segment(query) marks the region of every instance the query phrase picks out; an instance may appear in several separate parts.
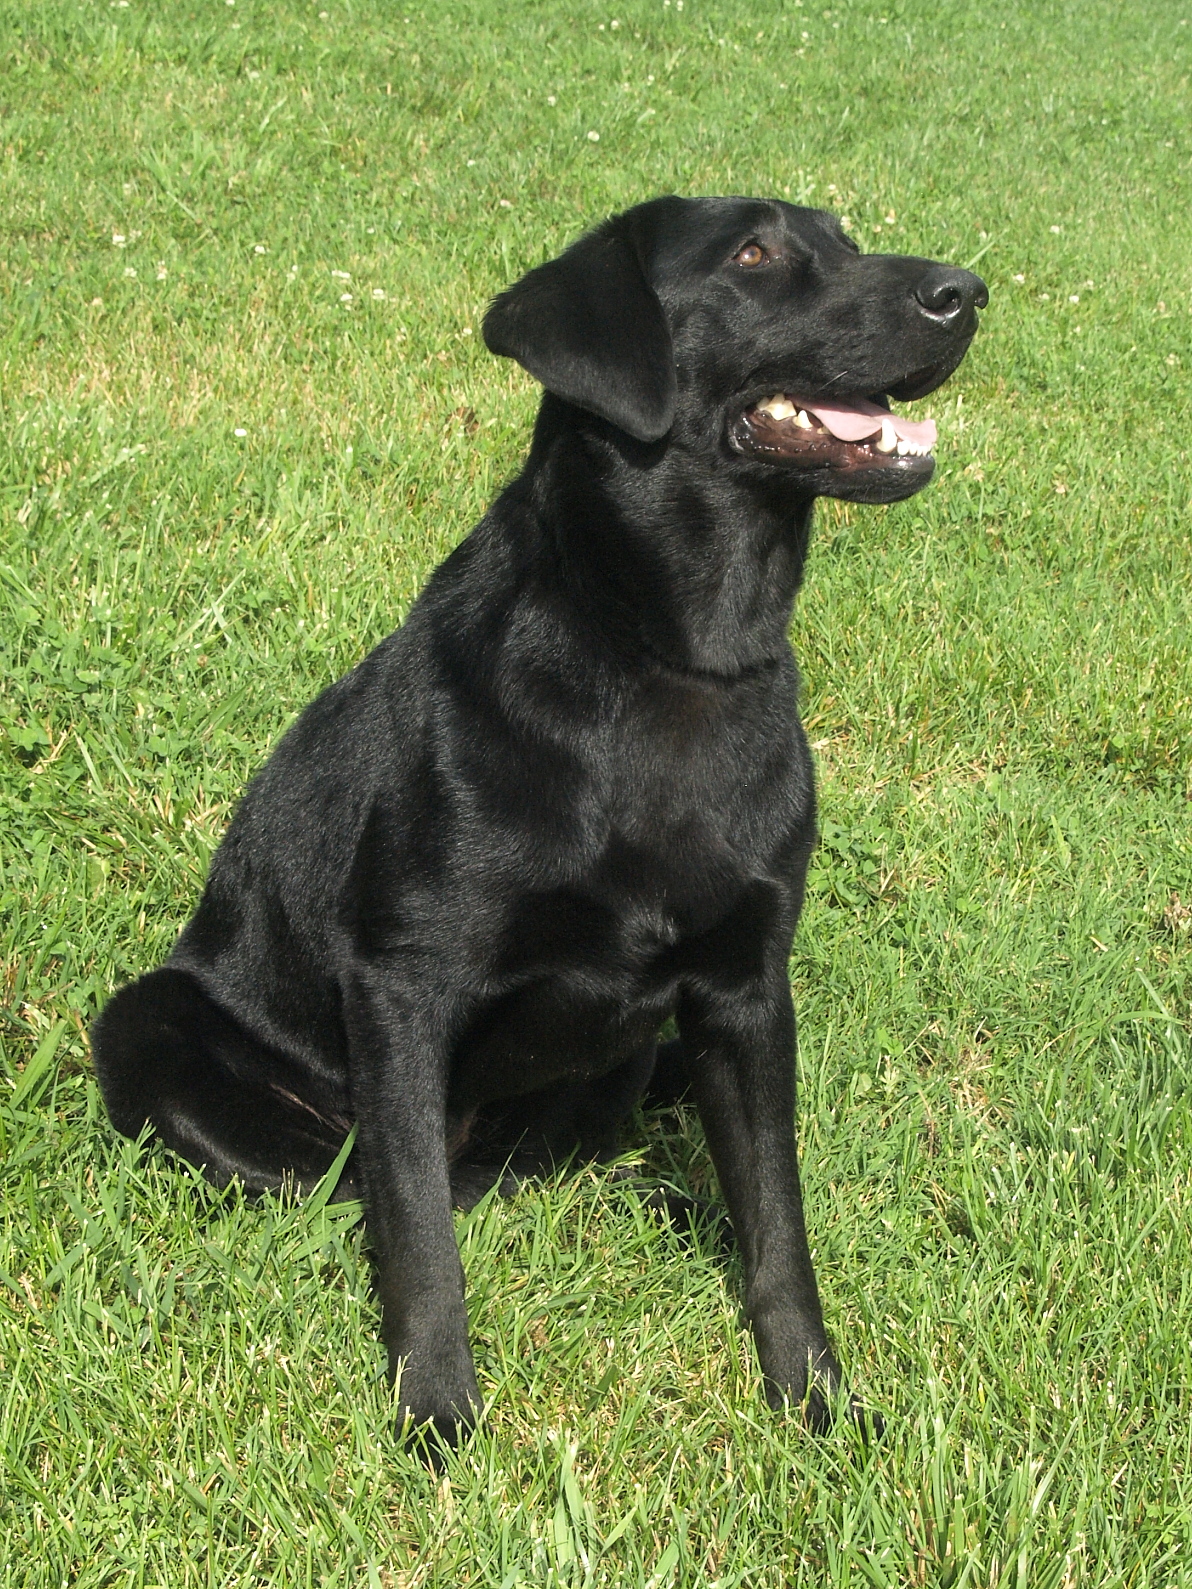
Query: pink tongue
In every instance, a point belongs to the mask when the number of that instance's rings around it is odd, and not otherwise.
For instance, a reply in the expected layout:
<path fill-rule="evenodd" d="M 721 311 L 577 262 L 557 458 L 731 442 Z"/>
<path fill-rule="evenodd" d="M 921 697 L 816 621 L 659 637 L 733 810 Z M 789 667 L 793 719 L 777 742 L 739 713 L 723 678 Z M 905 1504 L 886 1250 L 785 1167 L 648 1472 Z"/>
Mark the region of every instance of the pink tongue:
<path fill-rule="evenodd" d="M 899 438 L 916 445 L 934 446 L 937 439 L 937 428 L 934 420 L 912 421 L 892 413 L 874 403 L 858 398 L 847 405 L 835 405 L 821 402 L 805 404 L 806 409 L 823 423 L 832 435 L 842 440 L 856 442 L 878 433 L 883 420 L 888 420 Z"/>

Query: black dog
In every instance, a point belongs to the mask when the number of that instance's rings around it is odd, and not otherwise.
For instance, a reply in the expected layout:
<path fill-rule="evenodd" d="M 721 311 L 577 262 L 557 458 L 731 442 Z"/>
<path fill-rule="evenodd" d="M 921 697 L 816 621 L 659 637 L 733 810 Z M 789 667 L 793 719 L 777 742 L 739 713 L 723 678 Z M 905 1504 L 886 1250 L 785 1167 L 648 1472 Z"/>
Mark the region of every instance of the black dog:
<path fill-rule="evenodd" d="M 771 1403 L 807 1401 L 807 1417 L 822 1424 L 840 1373 L 824 1329 L 806 1236 L 795 1150 L 795 1032 L 787 962 L 815 836 L 813 771 L 796 709 L 797 675 L 786 636 L 819 494 L 876 504 L 909 496 L 930 480 L 932 427 L 890 415 L 887 399 L 916 399 L 937 387 L 961 361 L 988 295 L 976 275 L 917 258 L 861 255 L 831 215 L 770 201 L 660 198 L 613 218 L 495 299 L 483 326 L 489 349 L 521 362 L 546 387 L 526 468 L 432 578 L 405 625 L 307 709 L 250 787 L 213 862 L 204 896 L 166 965 L 117 993 L 93 1029 L 94 1058 L 113 1123 L 133 1135 L 146 1124 L 216 1181 L 260 1189 L 319 1178 L 357 1121 L 355 1161 L 378 1265 L 384 1335 L 406 1413 L 452 1443 L 479 1408 L 451 1210 L 509 1171 L 614 1150 L 617 1129 L 651 1081 L 660 1026 L 674 1014 L 687 1074 L 743 1256 L 746 1302 Z"/>

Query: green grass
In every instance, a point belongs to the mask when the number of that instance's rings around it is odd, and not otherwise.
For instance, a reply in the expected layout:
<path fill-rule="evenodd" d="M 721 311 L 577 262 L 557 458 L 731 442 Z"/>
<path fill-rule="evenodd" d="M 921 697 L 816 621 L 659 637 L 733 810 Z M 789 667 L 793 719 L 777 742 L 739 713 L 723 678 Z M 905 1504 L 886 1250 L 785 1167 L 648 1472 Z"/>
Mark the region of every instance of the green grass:
<path fill-rule="evenodd" d="M 1003 6 L 900 0 L 468 4 L 408 10 L 367 0 L 0 1 L 0 962 L 4 979 L 0 1092 L 0 1574 L 23 1586 L 585 1585 L 1158 1586 L 1192 1583 L 1192 1041 L 1192 688 L 1190 567 L 1192 15 L 1186 0 Z M 818 1441 L 765 1409 L 733 1270 L 654 1228 L 609 1178 L 584 1172 L 460 1220 L 486 1422 L 441 1478 L 397 1450 L 355 1210 L 222 1201 L 159 1151 L 116 1140 L 102 1114 L 82 1034 L 108 990 L 166 954 L 241 786 L 298 708 L 401 620 L 429 571 L 519 464 L 537 396 L 528 377 L 483 352 L 478 320 L 488 296 L 602 215 L 661 191 L 774 193 L 837 207 L 867 246 L 980 264 L 993 301 L 959 376 L 916 410 L 941 422 L 941 471 L 929 493 L 888 510 L 825 508 L 793 632 L 821 774 L 825 838 L 792 963 L 802 1032 L 802 1141 L 812 1233 L 829 1320 L 856 1388 L 889 1419 L 885 1441 L 866 1454 L 846 1427 Z M 644 1121 L 632 1157 L 698 1190 L 712 1180 L 695 1118 Z"/>

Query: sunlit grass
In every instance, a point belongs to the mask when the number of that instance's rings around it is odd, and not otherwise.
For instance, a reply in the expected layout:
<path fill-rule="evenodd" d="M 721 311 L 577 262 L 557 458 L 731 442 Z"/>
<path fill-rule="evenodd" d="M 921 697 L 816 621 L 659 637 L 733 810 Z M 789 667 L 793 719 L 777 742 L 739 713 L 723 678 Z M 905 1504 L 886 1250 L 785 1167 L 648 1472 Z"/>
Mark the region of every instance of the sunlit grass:
<path fill-rule="evenodd" d="M 1192 661 L 1189 656 L 1192 19 L 1175 3 L 1039 8 L 857 3 L 444 4 L 11 2 L 0 7 L 0 962 L 4 993 L 0 1090 L 0 1566 L 20 1586 L 475 1585 L 1170 1585 L 1192 1580 L 1189 1008 L 1192 1001 Z M 888 1418 L 886 1439 L 866 1453 L 846 1426 L 819 1442 L 764 1407 L 732 1266 L 655 1228 L 613 1180 L 584 1172 L 460 1220 L 485 1421 L 444 1480 L 396 1450 L 363 1239 L 353 1211 L 222 1200 L 161 1153 L 113 1138 L 89 1072 L 83 1031 L 110 988 L 166 954 L 242 785 L 299 707 L 390 630 L 524 453 L 537 391 L 477 335 L 488 296 L 606 213 L 662 191 L 772 193 L 836 208 L 866 247 L 976 264 L 993 294 L 980 336 L 956 379 L 917 409 L 941 423 L 941 471 L 929 493 L 889 510 L 824 509 L 793 633 L 821 775 L 824 836 L 792 966 L 801 1024 L 801 1122 L 810 1219 L 829 1320 L 856 1388 Z M 649 1171 L 716 1195 L 698 1124 L 687 1114 L 644 1121 L 630 1151 Z"/>

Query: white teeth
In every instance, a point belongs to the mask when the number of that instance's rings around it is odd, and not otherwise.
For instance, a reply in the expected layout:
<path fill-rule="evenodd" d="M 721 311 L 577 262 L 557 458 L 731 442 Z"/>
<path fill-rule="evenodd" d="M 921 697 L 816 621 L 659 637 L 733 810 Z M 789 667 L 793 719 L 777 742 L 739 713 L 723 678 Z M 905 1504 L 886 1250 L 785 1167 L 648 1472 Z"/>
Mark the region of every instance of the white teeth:
<path fill-rule="evenodd" d="M 760 411 L 768 414 L 778 420 L 785 420 L 795 415 L 796 409 L 783 394 L 775 394 L 758 405 Z"/>
<path fill-rule="evenodd" d="M 783 393 L 776 393 L 756 404 L 757 410 L 778 421 L 792 420 L 797 428 L 807 431 L 822 431 L 823 427 L 802 408 L 797 408 Z M 902 439 L 896 431 L 891 417 L 883 417 L 879 434 L 867 443 L 885 455 L 896 454 L 900 457 L 911 456 L 927 456 L 931 448 Z"/>

